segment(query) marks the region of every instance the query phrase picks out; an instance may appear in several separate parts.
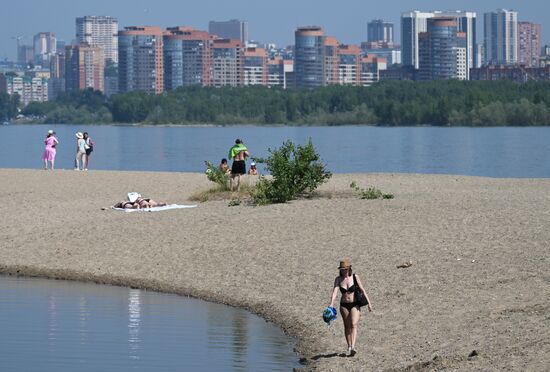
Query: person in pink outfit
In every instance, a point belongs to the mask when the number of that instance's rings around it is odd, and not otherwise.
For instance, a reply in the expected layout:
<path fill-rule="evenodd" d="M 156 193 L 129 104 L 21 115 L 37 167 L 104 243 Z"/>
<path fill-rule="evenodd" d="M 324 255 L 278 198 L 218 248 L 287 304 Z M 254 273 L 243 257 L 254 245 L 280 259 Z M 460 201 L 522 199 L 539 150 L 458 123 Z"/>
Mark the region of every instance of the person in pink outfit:
<path fill-rule="evenodd" d="M 54 170 L 56 153 L 56 146 L 59 142 L 55 136 L 55 132 L 53 130 L 49 130 L 47 136 L 45 140 L 45 149 L 42 156 L 42 160 L 44 161 L 44 169 L 47 170 L 48 168 L 48 163 L 50 163 L 51 170 Z"/>

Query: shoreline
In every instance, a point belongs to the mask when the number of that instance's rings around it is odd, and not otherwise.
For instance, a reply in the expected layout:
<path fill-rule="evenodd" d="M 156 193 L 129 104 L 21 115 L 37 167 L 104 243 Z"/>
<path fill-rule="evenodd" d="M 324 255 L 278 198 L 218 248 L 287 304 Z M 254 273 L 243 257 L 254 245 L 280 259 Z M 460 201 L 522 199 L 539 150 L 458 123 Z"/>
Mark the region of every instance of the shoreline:
<path fill-rule="evenodd" d="M 85 123 L 81 124 L 67 123 L 45 123 L 23 122 L 11 122 L 6 125 L 33 125 L 56 126 L 89 126 L 93 127 L 98 126 L 157 127 L 180 127 L 199 128 L 248 127 L 284 128 L 301 127 L 365 127 L 388 128 L 439 128 L 443 129 L 460 128 L 477 128 L 481 129 L 498 128 L 545 128 L 550 127 L 550 124 L 546 125 L 538 125 L 534 124 L 530 125 L 450 125 L 420 124 L 398 125 L 376 123 L 368 124 L 348 124 L 316 123 L 303 123 L 291 124 L 287 123 L 273 124 L 243 123 L 227 123 L 223 124 L 203 123 L 192 123 L 188 124 L 182 123 L 165 123 L 161 124 L 139 123 Z"/>
<path fill-rule="evenodd" d="M 5 192 L 5 221 L 1 223 L 0 272 L 119 285 L 173 293 L 244 308 L 276 324 L 297 340 L 296 349 L 307 363 L 306 369 L 331 370 L 335 369 L 402 370 L 423 362 L 434 368 L 481 369 L 504 367 L 535 369 L 550 362 L 543 340 L 550 332 L 539 320 L 550 307 L 550 299 L 539 294 L 550 293 L 546 272 L 549 231 L 545 229 L 550 207 L 548 179 L 506 179 L 445 175 L 393 174 L 336 174 L 322 189 L 322 197 L 263 207 L 228 207 L 225 201 L 208 201 L 191 210 L 128 214 L 99 209 L 122 198 L 125 192 L 136 191 L 155 199 L 184 204 L 194 191 L 211 186 L 202 173 L 175 173 L 94 171 L 86 172 L 46 172 L 42 170 L 0 169 L 0 186 Z M 376 313 L 364 315 L 359 326 L 358 356 L 352 358 L 331 357 L 345 348 L 340 319 L 329 328 L 320 319 L 341 257 L 350 257 L 373 301 Z M 349 190 L 350 179 L 361 185 L 369 184 L 395 195 L 395 200 L 361 201 Z M 506 329 L 520 332 L 520 341 L 506 338 Z M 413 267 L 399 270 L 395 266 L 410 259 Z M 473 349 L 479 351 L 479 357 L 467 358 Z M 471 311 L 461 306 L 464 302 L 471 304 Z M 521 294 L 521 304 L 514 298 Z"/>

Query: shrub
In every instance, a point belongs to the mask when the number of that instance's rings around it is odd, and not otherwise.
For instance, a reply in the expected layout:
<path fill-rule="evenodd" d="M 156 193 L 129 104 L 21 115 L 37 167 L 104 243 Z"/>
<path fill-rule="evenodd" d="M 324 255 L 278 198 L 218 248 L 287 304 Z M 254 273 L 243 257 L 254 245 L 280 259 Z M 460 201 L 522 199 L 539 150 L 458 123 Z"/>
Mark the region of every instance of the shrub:
<path fill-rule="evenodd" d="M 318 154 L 315 150 L 310 139 L 307 144 L 303 146 L 299 145 L 295 146 L 292 141 L 287 141 L 278 149 L 273 150 L 269 149 L 270 156 L 266 159 L 255 159 L 256 162 L 265 164 L 266 170 L 272 175 L 272 179 L 261 177 L 252 195 L 255 202 L 261 205 L 272 203 L 284 203 L 306 193 L 311 194 L 314 190 L 331 177 L 331 173 L 326 169 L 324 164 L 320 162 L 320 158 Z"/>
<path fill-rule="evenodd" d="M 220 191 L 229 191 L 229 178 L 228 174 L 212 164 L 211 162 L 205 161 L 206 168 L 206 173 L 208 180 L 212 181 L 220 186 Z"/>
<path fill-rule="evenodd" d="M 365 190 L 365 189 L 361 188 L 357 185 L 355 181 L 352 181 L 351 185 L 350 183 L 350 188 L 354 189 L 355 191 L 359 192 L 359 195 L 360 199 L 374 200 L 375 199 L 391 199 L 395 198 L 393 194 L 384 193 L 380 190 L 374 187 L 370 187 Z"/>

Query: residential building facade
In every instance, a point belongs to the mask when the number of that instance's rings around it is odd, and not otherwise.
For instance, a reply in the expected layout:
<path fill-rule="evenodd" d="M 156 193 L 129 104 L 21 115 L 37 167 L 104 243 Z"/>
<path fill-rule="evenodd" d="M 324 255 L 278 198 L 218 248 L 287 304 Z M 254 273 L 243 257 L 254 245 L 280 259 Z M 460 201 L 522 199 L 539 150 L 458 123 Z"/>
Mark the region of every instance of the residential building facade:
<path fill-rule="evenodd" d="M 338 85 L 348 85 L 357 86 L 361 85 L 361 76 L 362 50 L 356 45 L 339 45 L 338 50 Z"/>
<path fill-rule="evenodd" d="M 376 19 L 369 22 L 367 26 L 367 41 L 371 42 L 375 42 L 394 43 L 394 27 L 393 23 L 384 21 L 380 19 Z"/>
<path fill-rule="evenodd" d="M 49 68 L 50 59 L 52 55 L 56 54 L 56 35 L 52 32 L 40 32 L 34 36 L 33 40 L 33 44 L 34 60 L 36 64 L 44 67 Z"/>
<path fill-rule="evenodd" d="M 23 64 L 27 64 L 31 62 L 34 62 L 34 47 L 29 45 L 19 45 L 18 48 L 18 55 L 17 59 L 18 63 Z"/>
<path fill-rule="evenodd" d="M 294 79 L 294 64 L 293 60 L 287 60 L 280 56 L 276 56 L 267 61 L 268 75 L 268 87 L 279 87 L 285 89 L 293 87 Z"/>
<path fill-rule="evenodd" d="M 150 26 L 132 26 L 118 32 L 119 52 L 119 92 L 138 91 L 159 94 L 164 91 L 164 75 L 163 32 L 160 27 Z"/>
<path fill-rule="evenodd" d="M 18 94 L 20 98 L 20 102 L 25 106 L 32 102 L 43 102 L 48 101 L 48 80 L 44 78 L 27 76 L 13 76 L 10 75 L 2 77 L 2 83 L 6 85 L 1 89 L 10 95 L 14 94 Z"/>
<path fill-rule="evenodd" d="M 189 27 L 172 27 L 167 29 L 163 37 L 164 47 L 164 84 L 166 90 L 173 90 L 181 86 L 192 86 L 196 85 L 205 86 L 211 86 L 213 83 L 213 66 L 212 57 L 214 36 L 204 31 L 199 31 Z"/>
<path fill-rule="evenodd" d="M 480 68 L 472 69 L 470 73 L 471 80 L 488 80 L 492 81 L 499 80 L 508 80 L 520 83 L 524 83 L 530 81 L 550 81 L 550 65 L 543 67 L 537 67 L 529 68 L 519 65 L 487 65 Z"/>
<path fill-rule="evenodd" d="M 402 62 L 404 66 L 412 66 L 417 70 L 419 67 L 419 40 L 418 35 L 423 32 L 427 32 L 427 19 L 434 17 L 434 12 L 421 12 L 416 10 L 414 11 L 402 13 L 401 18 L 401 40 Z"/>
<path fill-rule="evenodd" d="M 339 58 L 338 54 L 339 50 L 339 42 L 335 37 L 329 36 L 324 37 L 324 73 L 325 77 L 324 81 L 324 85 L 331 85 L 338 84 L 339 80 Z"/>
<path fill-rule="evenodd" d="M 360 69 L 361 73 L 360 80 L 360 84 L 363 86 L 369 86 L 376 83 L 380 81 L 380 77 L 381 73 L 387 69 L 388 63 L 386 59 L 373 55 L 369 55 L 361 58 L 361 64 Z"/>
<path fill-rule="evenodd" d="M 538 67 L 541 55 L 541 25 L 529 22 L 518 22 L 518 64 L 528 67 Z"/>
<path fill-rule="evenodd" d="M 238 87 L 244 85 L 244 45 L 240 40 L 232 39 L 215 39 L 213 43 L 213 86 L 217 87 L 228 86 Z"/>
<path fill-rule="evenodd" d="M 373 41 L 370 42 L 365 42 L 361 43 L 361 47 L 363 55 L 373 55 L 386 60 L 388 65 L 397 64 L 402 64 L 402 57 L 401 50 L 400 46 L 392 43 L 381 42 Z"/>
<path fill-rule="evenodd" d="M 463 80 L 467 79 L 466 34 L 463 32 L 459 32 L 458 22 L 456 18 L 452 17 L 437 17 L 428 19 L 427 24 L 427 32 L 424 32 L 419 35 L 419 80 L 432 80 L 455 79 Z"/>
<path fill-rule="evenodd" d="M 244 54 L 244 85 L 247 86 L 254 85 L 258 85 L 267 86 L 268 84 L 267 51 L 263 48 L 246 48 Z"/>
<path fill-rule="evenodd" d="M 326 85 L 325 66 L 325 40 L 324 31 L 321 27 L 315 26 L 309 26 L 307 27 L 299 27 L 295 32 L 295 53 L 294 57 L 295 65 L 295 84 L 297 88 L 313 88 Z"/>
<path fill-rule="evenodd" d="M 86 44 L 74 45 L 65 47 L 65 91 L 76 91 L 90 88 L 104 92 L 104 59 L 103 48 L 99 46 L 90 46 Z"/>
<path fill-rule="evenodd" d="M 209 27 L 208 32 L 211 34 L 223 39 L 233 39 L 240 40 L 240 41 L 244 47 L 249 40 L 248 31 L 248 23 L 249 22 L 235 19 L 227 21 L 209 21 Z"/>
<path fill-rule="evenodd" d="M 105 61 L 110 60 L 115 63 L 118 63 L 118 19 L 108 16 L 85 16 L 76 18 L 76 39 L 78 43 L 83 44 L 85 43 L 91 46 L 99 46 L 103 48 Z"/>
<path fill-rule="evenodd" d="M 512 65 L 518 63 L 518 33 L 517 12 L 504 9 L 500 9 L 495 12 L 485 13 L 484 18 L 484 32 L 485 54 L 484 58 L 485 64 L 493 64 Z"/>

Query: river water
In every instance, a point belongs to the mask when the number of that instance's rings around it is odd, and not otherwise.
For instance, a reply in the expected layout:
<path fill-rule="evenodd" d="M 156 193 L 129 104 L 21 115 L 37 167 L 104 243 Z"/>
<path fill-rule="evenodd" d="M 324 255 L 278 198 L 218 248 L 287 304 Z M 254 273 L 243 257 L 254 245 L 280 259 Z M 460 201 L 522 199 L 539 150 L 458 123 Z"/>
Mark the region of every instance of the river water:
<path fill-rule="evenodd" d="M 268 155 L 268 148 L 278 148 L 286 139 L 302 145 L 310 138 L 329 170 L 335 173 L 391 172 L 456 174 L 493 177 L 550 178 L 550 127 L 498 127 L 490 128 L 390 127 L 349 126 L 335 127 L 269 127 L 247 126 L 207 127 L 163 127 L 96 125 L 8 125 L 0 127 L 2 142 L 0 149 L 0 168 L 40 168 L 44 137 L 48 129 L 54 129 L 60 141 L 56 163 L 58 168 L 73 169 L 76 144 L 75 131 L 88 131 L 95 142 L 95 149 L 90 160 L 90 169 L 187 172 L 204 172 L 204 161 L 208 160 L 216 164 L 227 155 L 228 150 L 236 138 L 242 138 L 253 156 L 264 157 Z"/>
<path fill-rule="evenodd" d="M 0 371 L 194 371 L 287 371 L 298 366 L 298 356 L 293 352 L 294 340 L 283 333 L 281 329 L 244 310 L 179 296 L 127 288 L 65 281 L 0 276 Z"/>

